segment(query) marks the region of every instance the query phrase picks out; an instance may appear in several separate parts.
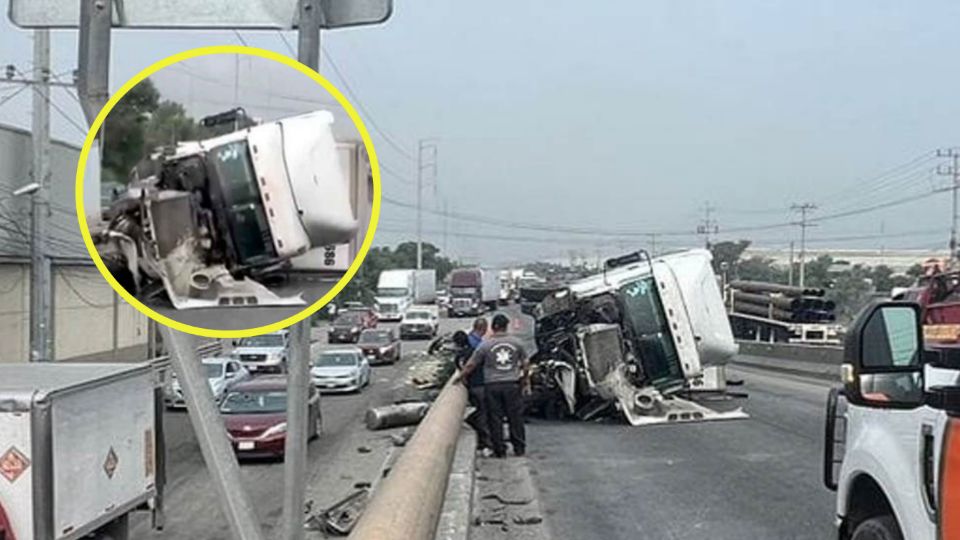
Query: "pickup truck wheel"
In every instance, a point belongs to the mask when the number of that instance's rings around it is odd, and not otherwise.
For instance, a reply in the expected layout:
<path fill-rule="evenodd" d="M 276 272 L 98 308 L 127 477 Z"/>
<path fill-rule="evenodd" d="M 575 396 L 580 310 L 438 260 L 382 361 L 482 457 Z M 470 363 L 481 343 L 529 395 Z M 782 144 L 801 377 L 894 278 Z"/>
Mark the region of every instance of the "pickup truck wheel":
<path fill-rule="evenodd" d="M 903 535 L 895 518 L 890 515 L 884 515 L 865 520 L 859 524 L 852 535 L 851 540 L 903 540 Z"/>

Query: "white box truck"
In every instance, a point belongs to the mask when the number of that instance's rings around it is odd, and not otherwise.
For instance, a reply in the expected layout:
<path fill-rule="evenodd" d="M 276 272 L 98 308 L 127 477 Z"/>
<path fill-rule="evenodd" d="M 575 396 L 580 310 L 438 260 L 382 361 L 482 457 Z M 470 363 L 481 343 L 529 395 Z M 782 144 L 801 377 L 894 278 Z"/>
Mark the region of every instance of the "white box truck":
<path fill-rule="evenodd" d="M 450 286 L 451 304 L 448 310 L 448 316 L 452 317 L 468 315 L 476 316 L 488 309 L 496 309 L 500 296 L 501 285 L 498 271 L 480 268 L 460 268 L 452 271 L 449 280 Z"/>
<path fill-rule="evenodd" d="M 436 302 L 436 271 L 431 269 L 414 270 L 410 269 L 383 270 L 379 276 L 376 296 L 377 310 L 380 320 L 400 320 L 408 307 L 415 304 L 426 304 Z"/>
<path fill-rule="evenodd" d="M 126 539 L 129 513 L 140 508 L 151 508 L 159 520 L 162 509 L 163 461 L 162 428 L 162 397 L 153 367 L 147 364 L 0 364 L 0 538 L 7 540 L 68 540 L 88 537 Z"/>

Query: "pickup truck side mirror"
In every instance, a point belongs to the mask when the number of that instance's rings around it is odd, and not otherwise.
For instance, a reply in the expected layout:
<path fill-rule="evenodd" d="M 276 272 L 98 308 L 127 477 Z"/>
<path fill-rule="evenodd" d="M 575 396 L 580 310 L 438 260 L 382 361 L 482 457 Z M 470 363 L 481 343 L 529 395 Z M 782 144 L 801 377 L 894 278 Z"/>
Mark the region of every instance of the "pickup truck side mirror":
<path fill-rule="evenodd" d="M 923 365 L 923 339 L 920 308 L 917 304 L 905 302 L 880 301 L 868 305 L 857 317 L 847 334 L 844 352 L 844 363 L 840 369 L 846 398 L 851 404 L 870 407 L 909 409 L 919 407 L 924 403 Z"/>

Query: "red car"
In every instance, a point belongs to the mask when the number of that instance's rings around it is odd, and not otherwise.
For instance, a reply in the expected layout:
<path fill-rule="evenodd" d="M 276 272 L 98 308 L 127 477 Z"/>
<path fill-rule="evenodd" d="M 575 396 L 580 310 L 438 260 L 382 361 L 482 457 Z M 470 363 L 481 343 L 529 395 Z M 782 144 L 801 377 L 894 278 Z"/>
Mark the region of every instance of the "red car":
<path fill-rule="evenodd" d="M 366 309 L 359 309 L 355 310 L 351 309 L 340 313 L 332 322 L 328 335 L 328 343 L 355 343 L 358 339 L 361 332 L 367 329 L 376 328 L 378 323 L 378 319 L 376 315 L 372 310 Z"/>
<path fill-rule="evenodd" d="M 285 376 L 264 376 L 237 384 L 228 392 L 221 403 L 220 410 L 228 436 L 235 451 L 242 457 L 282 457 L 285 453 L 287 389 L 287 381 Z M 310 385 L 308 405 L 308 427 L 310 440 L 318 437 L 322 430 L 322 417 L 320 405 L 320 395 L 314 386 Z"/>
<path fill-rule="evenodd" d="M 393 329 L 367 329 L 360 334 L 357 344 L 370 364 L 387 363 L 393 364 L 399 361 L 402 357 L 401 344 Z"/>

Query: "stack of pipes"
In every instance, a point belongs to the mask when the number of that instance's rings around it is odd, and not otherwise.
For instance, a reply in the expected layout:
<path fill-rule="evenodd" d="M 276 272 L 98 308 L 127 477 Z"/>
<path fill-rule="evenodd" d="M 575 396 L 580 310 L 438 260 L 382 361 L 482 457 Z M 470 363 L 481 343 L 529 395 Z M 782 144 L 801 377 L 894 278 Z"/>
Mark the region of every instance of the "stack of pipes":
<path fill-rule="evenodd" d="M 834 310 L 836 306 L 833 301 L 824 298 L 825 291 L 821 288 L 791 286 L 764 282 L 739 280 L 729 283 L 728 307 L 730 312 L 762 317 L 785 322 L 806 323 L 816 323 L 833 322 L 835 318 Z"/>

